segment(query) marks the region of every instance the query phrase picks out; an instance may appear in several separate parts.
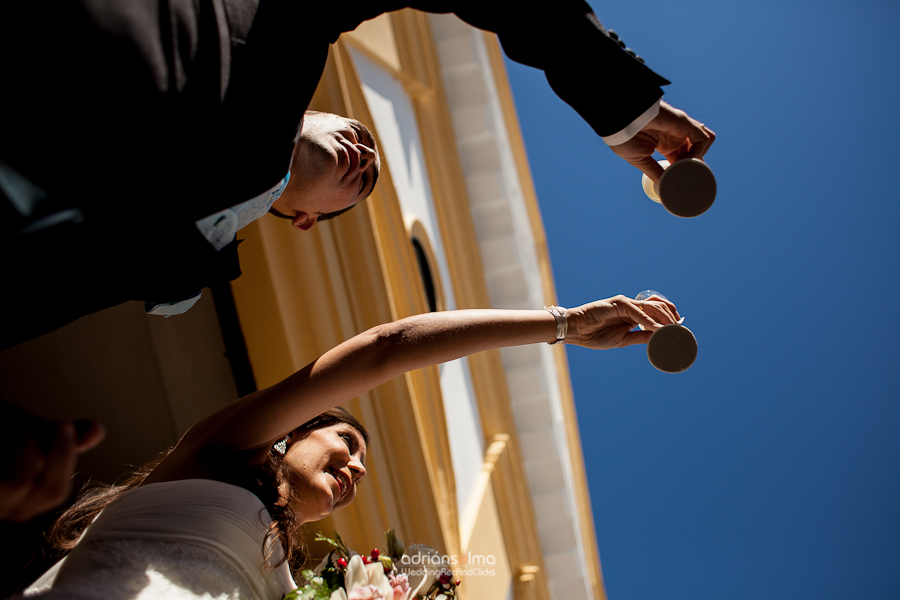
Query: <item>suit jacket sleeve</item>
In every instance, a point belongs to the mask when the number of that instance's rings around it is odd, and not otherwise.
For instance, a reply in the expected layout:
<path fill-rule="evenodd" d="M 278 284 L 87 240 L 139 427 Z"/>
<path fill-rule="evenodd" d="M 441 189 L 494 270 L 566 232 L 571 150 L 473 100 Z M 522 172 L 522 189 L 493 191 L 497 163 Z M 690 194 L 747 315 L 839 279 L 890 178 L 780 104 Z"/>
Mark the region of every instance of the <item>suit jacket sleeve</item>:
<path fill-rule="evenodd" d="M 538 3 L 502 2 L 480 0 L 472 2 L 419 0 L 411 7 L 432 12 L 453 12 L 473 26 L 497 33 L 507 57 L 517 62 L 543 70 L 552 89 L 584 118 L 600 136 L 608 136 L 625 128 L 663 95 L 661 87 L 669 83 L 623 49 L 607 32 L 589 6 L 581 0 L 554 0 Z"/>

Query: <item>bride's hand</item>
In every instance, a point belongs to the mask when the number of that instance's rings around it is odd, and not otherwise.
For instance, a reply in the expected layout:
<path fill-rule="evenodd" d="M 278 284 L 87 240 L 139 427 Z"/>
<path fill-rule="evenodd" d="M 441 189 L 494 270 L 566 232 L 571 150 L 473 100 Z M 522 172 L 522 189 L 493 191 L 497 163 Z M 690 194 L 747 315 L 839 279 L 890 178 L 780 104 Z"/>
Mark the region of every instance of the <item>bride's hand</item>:
<path fill-rule="evenodd" d="M 568 328 L 566 343 L 582 346 L 593 349 L 609 349 L 647 343 L 653 332 L 667 324 L 675 323 L 681 318 L 674 304 L 655 296 L 642 302 L 620 295 L 612 298 L 598 301 L 570 309 L 567 316 Z M 639 325 L 644 326 L 644 331 L 631 331 Z"/>

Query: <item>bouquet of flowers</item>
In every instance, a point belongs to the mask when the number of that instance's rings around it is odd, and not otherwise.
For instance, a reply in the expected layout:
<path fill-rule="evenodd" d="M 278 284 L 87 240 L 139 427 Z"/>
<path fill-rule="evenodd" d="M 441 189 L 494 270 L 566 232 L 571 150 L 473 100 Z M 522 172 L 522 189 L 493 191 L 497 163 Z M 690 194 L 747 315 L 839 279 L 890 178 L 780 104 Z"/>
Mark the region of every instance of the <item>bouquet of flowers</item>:
<path fill-rule="evenodd" d="M 301 572 L 305 582 L 297 589 L 285 596 L 284 600 L 453 600 L 457 597 L 456 589 L 460 582 L 454 579 L 448 564 L 444 564 L 440 555 L 431 547 L 413 544 L 405 548 L 392 529 L 386 532 L 387 552 L 383 553 L 376 548 L 366 557 L 351 551 L 335 532 L 334 539 L 318 534 L 315 540 L 328 542 L 333 548 L 315 569 Z"/>

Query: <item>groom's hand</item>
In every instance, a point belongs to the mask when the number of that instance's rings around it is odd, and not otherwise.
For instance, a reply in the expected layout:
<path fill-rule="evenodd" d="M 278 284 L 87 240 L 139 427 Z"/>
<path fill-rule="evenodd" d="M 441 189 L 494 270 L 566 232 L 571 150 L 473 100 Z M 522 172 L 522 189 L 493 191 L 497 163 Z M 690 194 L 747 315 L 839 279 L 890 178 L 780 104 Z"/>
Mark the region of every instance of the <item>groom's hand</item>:
<path fill-rule="evenodd" d="M 715 133 L 703 124 L 689 116 L 683 111 L 673 107 L 665 102 L 661 102 L 659 114 L 631 139 L 625 143 L 609 147 L 612 151 L 645 173 L 657 185 L 664 170 L 652 156 L 656 150 L 672 163 L 681 158 L 702 158 L 715 140 Z"/>

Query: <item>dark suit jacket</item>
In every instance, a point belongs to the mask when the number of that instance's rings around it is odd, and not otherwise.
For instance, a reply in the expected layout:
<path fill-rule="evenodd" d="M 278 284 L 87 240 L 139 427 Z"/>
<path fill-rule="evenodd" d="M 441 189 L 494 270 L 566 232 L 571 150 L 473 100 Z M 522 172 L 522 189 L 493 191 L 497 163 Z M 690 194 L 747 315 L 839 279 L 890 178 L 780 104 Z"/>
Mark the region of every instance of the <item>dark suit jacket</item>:
<path fill-rule="evenodd" d="M 329 46 L 341 34 L 386 11 L 409 6 L 433 12 L 453 12 L 472 25 L 498 33 L 505 52 L 512 59 L 545 71 L 550 86 L 602 136 L 622 129 L 661 96 L 666 81 L 626 53 L 606 33 L 584 1 L 554 0 L 543 9 L 517 2 L 445 1 L 304 2 L 300 0 L 33 0 L 5 2 L 0 9 L 0 53 L 5 89 L 0 158 L 49 193 L 43 211 L 74 207 L 83 211 L 85 221 L 38 234 L 3 236 L 2 269 L 12 289 L 0 306 L 5 315 L 17 314 L 21 331 L 6 331 L 0 345 L 8 345 L 53 329 L 82 315 L 131 299 L 162 301 L 179 300 L 212 283 L 239 276 L 235 247 L 217 254 L 192 226 L 195 220 L 258 195 L 276 183 L 288 169 L 294 138 L 323 70 Z M 175 249 L 182 257 L 175 263 L 159 258 Z"/>

